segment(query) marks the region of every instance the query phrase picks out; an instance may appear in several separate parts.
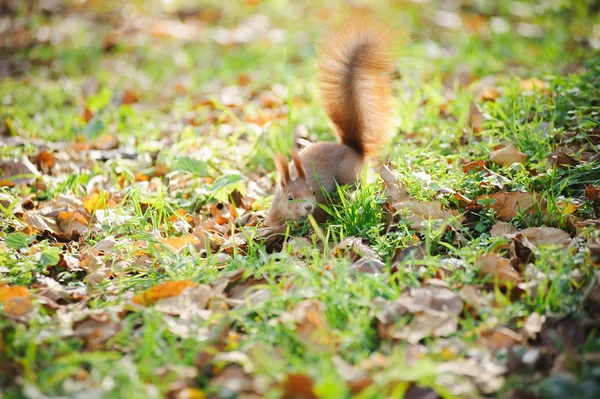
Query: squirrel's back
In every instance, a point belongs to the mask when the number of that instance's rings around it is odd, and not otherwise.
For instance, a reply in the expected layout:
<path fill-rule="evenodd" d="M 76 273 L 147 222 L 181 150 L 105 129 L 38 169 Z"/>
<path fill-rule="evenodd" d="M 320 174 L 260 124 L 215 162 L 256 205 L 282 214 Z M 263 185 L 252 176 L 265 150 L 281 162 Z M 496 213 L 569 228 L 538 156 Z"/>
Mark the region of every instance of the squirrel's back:
<path fill-rule="evenodd" d="M 319 79 L 321 96 L 327 113 L 334 125 L 342 143 L 352 148 L 365 158 L 373 154 L 386 142 L 392 116 L 391 91 L 391 80 L 394 67 L 394 58 L 391 50 L 397 37 L 392 37 L 393 33 L 381 24 L 377 24 L 365 16 L 355 16 L 326 37 L 320 45 Z"/>

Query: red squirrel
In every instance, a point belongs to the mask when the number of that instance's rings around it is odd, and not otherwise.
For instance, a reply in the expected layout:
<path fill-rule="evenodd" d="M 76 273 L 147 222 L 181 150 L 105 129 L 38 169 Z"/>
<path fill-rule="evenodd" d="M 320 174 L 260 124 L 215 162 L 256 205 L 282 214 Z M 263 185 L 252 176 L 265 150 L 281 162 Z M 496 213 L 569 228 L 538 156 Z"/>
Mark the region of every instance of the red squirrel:
<path fill-rule="evenodd" d="M 312 213 L 317 223 L 327 219 L 327 213 L 316 204 L 325 203 L 325 193 L 332 194 L 338 185 L 354 185 L 361 173 L 367 160 L 377 152 L 386 142 L 392 115 L 391 95 L 391 81 L 394 63 L 391 47 L 394 38 L 389 30 L 365 17 L 359 17 L 351 20 L 325 38 L 319 48 L 319 86 L 322 102 L 341 142 L 317 142 L 298 153 L 292 152 L 292 162 L 288 165 L 285 155 L 276 155 L 275 162 L 279 177 L 279 184 L 265 222 L 266 226 L 278 226 L 289 220 L 305 219 Z"/>

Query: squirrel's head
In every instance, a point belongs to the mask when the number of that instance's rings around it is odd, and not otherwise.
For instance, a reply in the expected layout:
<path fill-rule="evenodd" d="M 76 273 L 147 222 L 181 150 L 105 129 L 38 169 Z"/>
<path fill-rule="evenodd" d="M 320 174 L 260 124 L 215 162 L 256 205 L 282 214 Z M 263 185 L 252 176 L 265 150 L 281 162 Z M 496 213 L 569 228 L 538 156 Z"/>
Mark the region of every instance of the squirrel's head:
<path fill-rule="evenodd" d="M 275 162 L 279 176 L 279 185 L 273 201 L 272 207 L 267 217 L 266 224 L 271 225 L 283 224 L 285 220 L 293 220 L 304 219 L 316 209 L 316 194 L 311 184 L 307 181 L 305 171 L 303 167 L 301 159 L 295 151 L 292 155 L 292 160 L 295 171 L 293 178 L 285 156 L 280 154 L 275 158 Z"/>

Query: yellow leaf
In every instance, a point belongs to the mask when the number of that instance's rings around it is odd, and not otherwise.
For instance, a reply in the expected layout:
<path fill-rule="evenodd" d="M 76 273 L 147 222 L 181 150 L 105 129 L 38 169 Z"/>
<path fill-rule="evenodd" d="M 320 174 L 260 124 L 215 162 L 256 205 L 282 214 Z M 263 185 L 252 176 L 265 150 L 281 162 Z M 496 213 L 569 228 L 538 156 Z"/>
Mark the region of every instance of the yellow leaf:
<path fill-rule="evenodd" d="M 520 89 L 522 92 L 525 91 L 535 91 L 535 90 L 543 92 L 547 92 L 549 87 L 548 83 L 545 82 L 539 79 L 534 77 L 520 82 Z"/>
<path fill-rule="evenodd" d="M 573 214 L 578 208 L 578 206 L 572 203 L 568 203 L 563 209 L 563 214 L 568 215 Z"/>
<path fill-rule="evenodd" d="M 96 209 L 103 209 L 103 205 L 105 201 L 104 195 L 101 196 L 98 192 L 95 192 L 90 195 L 85 198 L 84 197 L 83 203 L 86 210 L 90 213 L 91 213 Z"/>
<path fill-rule="evenodd" d="M 194 388 L 186 388 L 180 393 L 179 397 L 189 399 L 205 399 L 206 397 L 205 393 L 201 390 Z"/>
<path fill-rule="evenodd" d="M 2 285 L 0 288 L 0 303 L 3 303 L 5 312 L 10 315 L 15 316 L 22 316 L 28 313 L 32 307 L 28 289 L 23 286 L 12 286 Z"/>
<path fill-rule="evenodd" d="M 179 250 L 188 244 L 197 245 L 201 243 L 199 239 L 194 235 L 189 234 L 185 236 L 162 239 L 160 241 L 166 244 L 172 248 L 177 251 Z"/>
<path fill-rule="evenodd" d="M 180 281 L 171 281 L 159 284 L 145 291 L 134 298 L 134 302 L 143 305 L 149 305 L 154 303 L 161 299 L 179 296 L 183 290 L 189 287 L 195 287 L 198 285 L 188 280 L 182 280 Z"/>

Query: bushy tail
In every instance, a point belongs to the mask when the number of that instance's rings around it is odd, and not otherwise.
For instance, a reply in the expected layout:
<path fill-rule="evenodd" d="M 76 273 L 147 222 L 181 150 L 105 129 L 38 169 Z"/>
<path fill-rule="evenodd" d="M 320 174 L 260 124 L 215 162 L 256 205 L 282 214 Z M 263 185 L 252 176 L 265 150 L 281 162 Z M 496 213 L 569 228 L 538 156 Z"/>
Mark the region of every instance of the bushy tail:
<path fill-rule="evenodd" d="M 371 17 L 364 15 L 354 15 L 322 41 L 320 46 L 319 79 L 321 96 L 328 115 L 335 126 L 341 142 L 353 148 L 365 158 L 375 153 L 387 140 L 392 115 L 391 94 L 391 80 L 394 67 L 393 47 L 399 38 L 393 31 L 374 21 Z"/>

